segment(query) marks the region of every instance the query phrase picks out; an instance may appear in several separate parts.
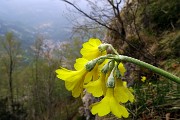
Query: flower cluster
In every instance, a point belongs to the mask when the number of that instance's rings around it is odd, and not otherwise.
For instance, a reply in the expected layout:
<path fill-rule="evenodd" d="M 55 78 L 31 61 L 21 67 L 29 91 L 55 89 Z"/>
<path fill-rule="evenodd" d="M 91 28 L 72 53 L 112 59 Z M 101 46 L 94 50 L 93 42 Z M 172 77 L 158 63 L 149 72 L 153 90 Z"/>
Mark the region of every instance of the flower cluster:
<path fill-rule="evenodd" d="M 102 100 L 99 102 L 95 103 L 90 106 L 92 114 L 98 114 L 99 116 L 103 116 L 109 114 L 110 112 L 119 118 L 123 117 L 126 118 L 130 115 L 129 114 L 127 110 L 122 103 L 125 103 L 129 101 L 132 102 L 134 101 L 134 97 L 130 90 L 127 87 L 126 82 L 121 80 L 121 77 L 125 75 L 123 74 L 127 71 L 126 70 L 122 62 L 116 61 L 116 60 L 111 58 L 111 57 L 112 56 L 107 54 L 106 49 L 108 48 L 108 44 L 102 44 L 100 40 L 98 39 L 92 39 L 92 37 L 89 41 L 84 43 L 82 48 L 80 52 L 82 54 L 82 58 L 80 58 L 76 59 L 76 63 L 74 65 L 75 70 L 74 71 L 66 69 L 61 67 L 61 68 L 56 70 L 57 76 L 60 79 L 65 81 L 65 86 L 67 90 L 72 91 L 72 96 L 74 97 L 78 97 L 83 95 L 83 90 L 85 89 L 95 97 L 99 97 L 104 96 Z"/>

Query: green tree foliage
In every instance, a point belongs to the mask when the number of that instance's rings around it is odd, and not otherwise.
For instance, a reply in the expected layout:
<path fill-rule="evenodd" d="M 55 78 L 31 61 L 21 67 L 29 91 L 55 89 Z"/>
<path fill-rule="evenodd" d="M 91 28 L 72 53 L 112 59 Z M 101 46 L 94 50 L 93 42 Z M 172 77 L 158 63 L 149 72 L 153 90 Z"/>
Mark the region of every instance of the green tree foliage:
<path fill-rule="evenodd" d="M 178 21 L 180 17 L 179 10 L 180 12 L 180 4 L 179 0 L 171 0 L 173 1 L 167 0 L 150 0 L 150 2 L 146 4 L 145 4 L 141 7 L 145 7 L 145 8 L 142 14 L 142 21 L 145 27 L 151 28 L 151 29 L 155 31 L 155 30 L 162 31 L 171 28 L 175 29 L 177 26 L 177 28 L 179 27 L 178 24 L 179 24 Z"/>
<path fill-rule="evenodd" d="M 14 37 L 13 33 L 9 32 L 10 33 L 7 33 L 2 41 L 2 44 L 4 52 L 3 57 L 4 65 L 6 70 L 8 81 L 9 87 L 9 91 L 11 103 L 12 106 L 13 104 L 14 97 L 13 88 L 13 76 L 16 65 L 18 61 L 18 57 L 20 50 L 20 45 L 18 41 L 14 39 L 16 38 Z"/>
<path fill-rule="evenodd" d="M 6 36 L 2 36 L 0 40 L 1 40 L 1 50 L 2 48 L 1 55 L 1 63 L 0 61 L 1 67 L 1 72 L 2 74 L 1 79 L 2 85 L 6 85 L 5 86 L 1 86 L 0 92 L 2 92 L 2 96 L 1 94 L 0 99 L 1 104 L 5 104 L 2 107 L 2 109 L 4 109 L 0 114 L 2 114 L 3 118 L 1 119 L 19 119 L 19 117 L 22 117 L 25 113 L 22 107 L 22 104 L 17 101 L 18 97 L 18 93 L 14 91 L 18 91 L 19 88 L 15 86 L 15 84 L 17 81 L 15 74 L 17 73 L 18 69 L 18 64 L 20 63 L 21 59 L 21 52 L 20 43 L 17 39 L 12 32 L 9 32 L 4 35 Z M 18 114 L 20 113 L 21 115 Z M 3 112 L 5 113 L 2 113 Z"/>
<path fill-rule="evenodd" d="M 71 93 L 66 90 L 64 86 L 64 82 L 57 79 L 56 76 L 55 70 L 59 68 L 63 64 L 67 66 L 71 66 L 65 61 L 73 61 L 69 63 L 72 64 L 76 57 L 80 55 L 78 51 L 81 47 L 81 41 L 77 39 L 72 40 L 74 41 L 68 42 L 55 44 L 45 40 L 43 36 L 38 36 L 34 43 L 34 44 L 28 52 L 22 52 L 22 49 L 20 47 L 20 43 L 16 37 L 12 33 L 8 33 L 1 37 L 0 56 L 0 102 L 0 120 L 13 119 L 18 119 L 38 120 L 47 119 L 51 120 L 58 119 L 66 120 L 67 119 L 71 119 L 77 112 L 78 106 L 81 105 L 80 100 L 75 100 L 71 97 Z"/>
<path fill-rule="evenodd" d="M 72 116 L 74 114 L 73 110 L 71 113 L 70 111 L 74 109 L 77 109 L 77 106 L 73 107 L 72 106 L 70 110 L 67 106 L 71 106 L 75 99 L 71 99 L 71 94 L 67 91 L 66 91 L 64 86 L 64 82 L 57 79 L 56 76 L 55 70 L 58 69 L 61 64 L 67 64 L 66 61 L 68 59 L 74 61 L 75 56 L 77 56 L 76 49 L 78 48 L 77 45 L 81 45 L 77 42 L 72 42 L 72 44 L 68 43 L 61 44 L 60 47 L 55 46 L 54 44 L 50 44 L 49 41 L 45 41 L 45 40 L 42 36 L 38 36 L 34 44 L 31 48 L 32 48 L 31 52 L 32 52 L 31 56 L 32 60 L 30 64 L 30 66 L 28 66 L 28 73 L 26 77 L 29 79 L 28 82 L 29 84 L 27 98 L 28 96 L 27 108 L 29 112 L 27 118 L 31 120 L 32 118 L 32 120 L 37 119 L 35 120 L 47 119 L 52 120 L 56 119 L 60 119 L 64 120 Z"/>

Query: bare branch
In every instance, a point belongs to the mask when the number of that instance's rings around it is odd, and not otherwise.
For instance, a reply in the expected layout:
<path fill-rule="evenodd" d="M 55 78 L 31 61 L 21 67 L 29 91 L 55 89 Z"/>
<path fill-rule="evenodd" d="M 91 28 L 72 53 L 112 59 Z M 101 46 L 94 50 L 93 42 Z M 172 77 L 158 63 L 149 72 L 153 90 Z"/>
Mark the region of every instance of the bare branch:
<path fill-rule="evenodd" d="M 110 30 L 118 32 L 114 29 L 113 29 L 106 24 L 101 22 L 97 19 L 94 17 L 93 17 L 82 10 L 71 2 L 67 0 L 62 0 L 62 1 L 67 3 L 72 6 L 81 13 L 88 18 L 93 21 L 106 28 Z"/>
<path fill-rule="evenodd" d="M 89 0 L 86 0 L 86 2 L 88 2 L 91 7 L 92 11 L 89 13 L 86 12 L 79 7 L 75 4 L 69 0 L 60 0 L 68 4 L 74 8 L 81 14 L 85 16 L 87 18 L 101 26 L 102 26 L 113 32 L 116 37 L 119 38 L 120 38 L 120 40 L 127 43 L 128 45 L 141 54 L 146 58 L 149 59 L 149 57 L 147 57 L 142 53 L 141 49 L 138 48 L 129 42 L 126 37 L 127 32 L 125 27 L 124 22 L 120 13 L 121 9 L 120 6 L 122 2 L 122 0 L 107 0 L 105 1 L 103 0 L 104 8 L 102 6 L 98 6 L 98 1 L 93 2 Z M 92 28 L 93 24 L 92 23 L 88 24 L 86 22 L 86 28 Z M 136 12 L 138 11 L 135 11 L 134 16 L 133 15 L 135 21 L 136 18 Z M 77 28 L 78 27 L 77 24 L 76 24 Z M 139 38 L 141 37 L 139 36 L 138 36 Z M 81 26 L 80 23 L 79 25 Z"/>

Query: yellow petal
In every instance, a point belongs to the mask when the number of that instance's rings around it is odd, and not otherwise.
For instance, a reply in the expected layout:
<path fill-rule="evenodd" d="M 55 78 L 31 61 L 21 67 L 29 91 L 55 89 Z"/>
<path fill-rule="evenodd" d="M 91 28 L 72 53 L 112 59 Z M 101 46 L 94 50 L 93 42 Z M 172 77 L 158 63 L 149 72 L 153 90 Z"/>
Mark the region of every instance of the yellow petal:
<path fill-rule="evenodd" d="M 89 60 L 92 60 L 102 55 L 100 51 L 97 49 L 93 49 L 89 50 L 85 49 L 83 49 L 79 52 L 83 55 L 83 58 L 85 58 Z"/>
<path fill-rule="evenodd" d="M 145 76 L 141 76 L 141 81 L 144 82 L 145 82 L 146 78 Z"/>
<path fill-rule="evenodd" d="M 123 87 L 123 82 L 122 81 L 118 79 L 119 80 L 116 80 L 114 91 L 114 95 L 118 101 L 119 102 L 126 103 L 128 100 L 128 94 L 126 94 L 126 91 L 124 85 Z"/>
<path fill-rule="evenodd" d="M 62 69 L 57 69 L 55 72 L 57 73 L 57 77 L 60 79 L 65 80 L 68 78 L 73 76 L 74 75 L 72 71 L 64 68 L 60 68 Z"/>
<path fill-rule="evenodd" d="M 103 95 L 107 94 L 106 93 L 107 88 L 106 85 L 106 79 L 105 81 L 106 75 L 102 73 L 101 75 L 101 79 L 100 77 L 102 84 L 101 82 L 102 85 Z"/>
<path fill-rule="evenodd" d="M 88 72 L 85 77 L 84 83 L 88 83 L 92 80 L 93 74 L 92 72 Z"/>
<path fill-rule="evenodd" d="M 124 118 L 128 118 L 129 116 L 129 114 L 127 110 L 124 106 L 121 105 L 119 108 L 120 111 L 121 109 L 122 115 Z"/>
<path fill-rule="evenodd" d="M 82 93 L 83 89 L 84 80 L 85 76 L 87 73 L 86 69 L 84 68 L 78 71 L 74 71 L 68 70 L 64 68 L 63 68 L 56 70 L 57 75 L 58 73 L 57 77 L 65 81 L 65 85 L 66 89 L 70 91 L 72 90 L 72 95 L 73 97 L 77 97 Z"/>
<path fill-rule="evenodd" d="M 108 88 L 107 92 L 107 96 L 109 96 L 109 103 L 111 111 L 116 117 L 121 118 L 122 116 L 127 118 L 129 114 L 125 107 L 119 104 L 119 103 L 115 97 L 114 96 L 114 89 L 112 88 Z"/>
<path fill-rule="evenodd" d="M 87 73 L 87 76 L 85 78 L 86 83 L 90 81 L 91 80 L 95 80 L 99 79 L 100 73 L 98 66 L 99 65 L 95 65 L 94 69 Z"/>
<path fill-rule="evenodd" d="M 121 63 L 119 63 L 118 67 L 120 71 L 122 77 L 123 75 L 124 77 L 124 73 L 126 72 L 126 70 L 123 64 Z"/>
<path fill-rule="evenodd" d="M 71 91 L 72 89 L 72 96 L 76 98 L 77 97 L 79 97 L 83 90 L 83 85 L 84 81 L 83 83 L 84 79 L 84 76 L 86 75 L 83 76 L 79 79 L 73 79 L 73 81 L 69 82 L 70 81 L 65 81 L 65 86 L 67 90 Z"/>
<path fill-rule="evenodd" d="M 83 89 L 83 81 L 78 81 L 78 82 L 74 87 L 72 91 L 72 96 L 76 98 L 80 96 L 81 93 L 82 95 Z"/>
<path fill-rule="evenodd" d="M 130 102 L 134 102 L 134 95 L 130 92 L 132 91 L 128 90 L 129 92 L 128 91 L 129 96 L 129 100 Z"/>
<path fill-rule="evenodd" d="M 85 68 L 85 66 L 88 62 L 88 60 L 84 58 L 78 58 L 77 60 L 76 58 L 76 63 L 74 64 L 74 68 L 77 70 L 82 70 L 80 69 Z"/>
<path fill-rule="evenodd" d="M 113 113 L 116 117 L 121 118 L 122 116 L 126 118 L 130 115 L 129 114 L 125 107 L 119 104 L 116 100 L 117 99 L 111 98 L 110 103 L 112 113 Z"/>
<path fill-rule="evenodd" d="M 133 93 L 133 89 L 130 87 L 131 88 L 127 88 L 127 82 L 125 81 L 123 81 L 123 85 L 125 88 L 125 93 L 129 94 L 128 95 L 128 98 L 130 102 L 134 102 L 134 95 L 131 93 Z"/>
<path fill-rule="evenodd" d="M 128 94 L 125 93 L 125 91 L 123 87 L 119 87 L 118 90 L 116 87 L 114 94 L 114 95 L 118 101 L 119 102 L 126 103 L 128 100 Z"/>
<path fill-rule="evenodd" d="M 94 48 L 98 48 L 99 45 L 102 44 L 100 40 L 98 39 L 92 38 L 91 37 L 88 41 L 83 44 L 83 48 L 84 48 L 88 50 L 92 50 L 92 48 L 96 49 Z"/>
<path fill-rule="evenodd" d="M 98 114 L 98 116 L 102 116 L 106 115 L 110 113 L 110 110 L 109 101 L 107 97 L 104 97 L 101 101 L 92 105 L 91 104 L 92 108 L 91 111 L 93 115 Z"/>
<path fill-rule="evenodd" d="M 90 38 L 89 41 L 90 44 L 96 46 L 100 46 L 98 45 L 102 44 L 100 40 L 96 38 Z"/>
<path fill-rule="evenodd" d="M 62 69 L 58 69 L 56 70 L 57 76 L 58 78 L 63 80 L 66 81 L 72 82 L 77 79 L 82 79 L 82 76 L 87 73 L 86 69 L 84 68 L 78 71 L 74 71 L 68 70 L 64 68 L 60 68 Z"/>
<path fill-rule="evenodd" d="M 84 85 L 84 86 L 89 93 L 90 93 L 95 97 L 99 97 L 103 95 L 102 83 L 100 79 L 99 79 L 95 81 L 93 81 L 91 82 L 86 85 Z"/>
<path fill-rule="evenodd" d="M 83 58 L 90 60 L 94 59 L 102 55 L 106 54 L 106 52 L 100 52 L 98 48 L 99 45 L 102 44 L 100 40 L 99 39 L 95 39 L 91 38 L 90 40 L 89 38 L 89 41 L 84 43 L 83 46 L 83 47 L 80 52 L 82 54 Z"/>
<path fill-rule="evenodd" d="M 133 102 L 134 101 L 134 97 L 132 93 L 131 93 L 127 87 L 125 87 L 125 84 L 124 86 L 122 80 L 118 80 L 120 79 L 116 80 L 114 91 L 114 95 L 118 101 L 118 102 L 125 103 L 129 100 L 129 101 Z"/>
<path fill-rule="evenodd" d="M 65 81 L 65 85 L 66 89 L 70 91 L 75 87 L 76 83 L 75 81 L 74 83 Z"/>
<path fill-rule="evenodd" d="M 98 114 L 99 116 L 103 116 L 108 114 L 108 113 L 112 112 L 116 117 L 121 118 L 122 116 L 126 118 L 130 115 L 129 114 L 125 107 L 119 104 L 119 103 L 115 97 L 114 96 L 114 88 L 108 88 L 106 94 L 106 96 L 99 102 L 92 105 L 91 104 L 92 108 L 91 111 L 93 115 Z"/>

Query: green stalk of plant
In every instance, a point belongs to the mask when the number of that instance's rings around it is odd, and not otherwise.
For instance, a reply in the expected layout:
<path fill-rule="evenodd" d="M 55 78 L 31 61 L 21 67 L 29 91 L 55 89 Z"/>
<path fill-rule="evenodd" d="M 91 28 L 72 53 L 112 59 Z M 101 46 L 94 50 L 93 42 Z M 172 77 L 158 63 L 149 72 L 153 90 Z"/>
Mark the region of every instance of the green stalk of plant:
<path fill-rule="evenodd" d="M 116 55 L 112 57 L 111 58 L 111 59 L 115 59 L 117 61 L 123 61 L 133 63 L 141 67 L 147 68 L 148 69 L 156 73 L 169 79 L 175 82 L 180 84 L 180 78 L 166 71 L 152 65 L 137 59 L 130 57 L 122 55 L 119 55 L 117 51 L 114 49 L 112 45 L 108 44 L 106 44 Z"/>
<path fill-rule="evenodd" d="M 180 84 L 180 78 L 166 71 L 152 65 L 147 63 L 134 58 L 122 55 L 118 55 L 120 56 L 116 56 L 116 60 L 130 62 L 142 67 L 146 68 L 156 73 L 169 79 L 175 82 Z"/>

